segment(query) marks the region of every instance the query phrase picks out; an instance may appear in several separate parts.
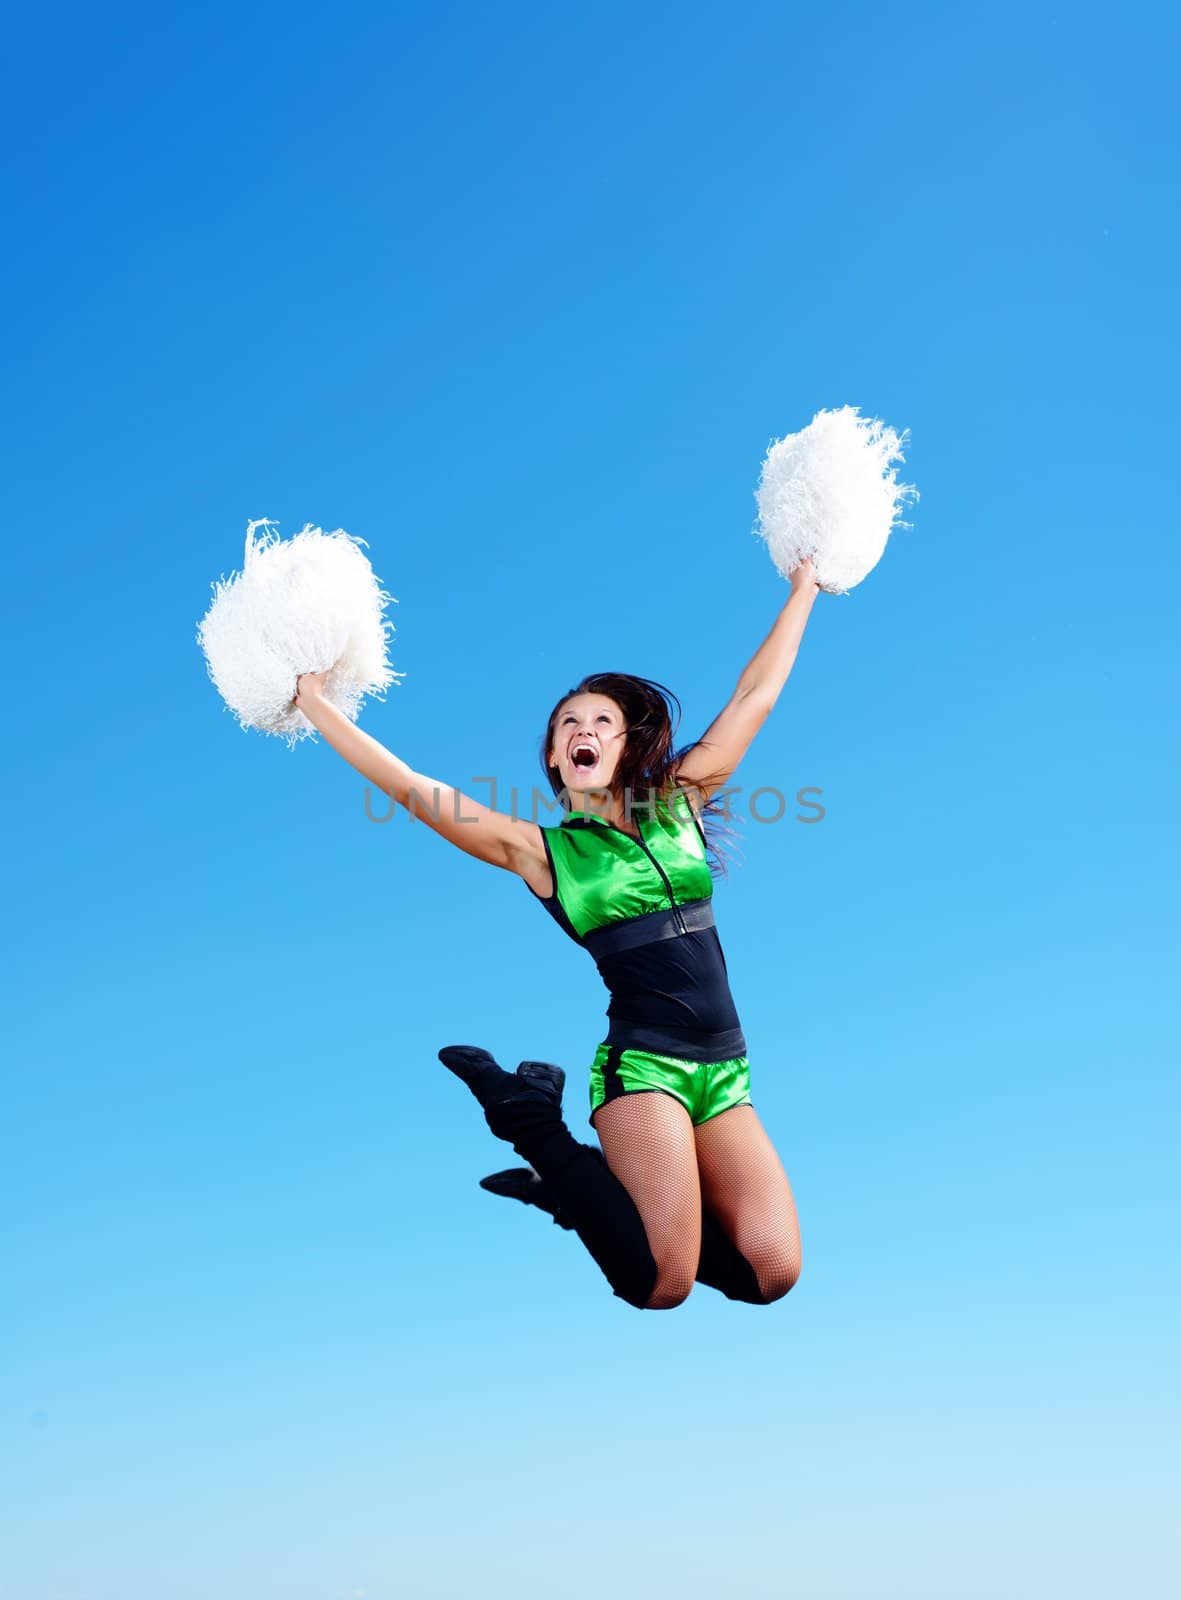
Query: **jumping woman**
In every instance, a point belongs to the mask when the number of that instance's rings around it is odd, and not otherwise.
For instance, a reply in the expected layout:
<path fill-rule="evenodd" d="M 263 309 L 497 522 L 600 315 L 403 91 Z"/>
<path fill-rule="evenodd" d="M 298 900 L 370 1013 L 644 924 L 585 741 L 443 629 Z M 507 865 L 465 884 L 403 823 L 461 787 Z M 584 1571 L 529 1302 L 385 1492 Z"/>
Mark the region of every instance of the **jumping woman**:
<path fill-rule="evenodd" d="M 585 678 L 560 700 L 549 717 L 541 755 L 548 780 L 567 810 L 560 825 L 550 827 L 498 813 L 417 772 L 364 732 L 323 695 L 323 674 L 300 675 L 295 703 L 333 748 L 364 777 L 465 853 L 518 875 L 566 933 L 590 952 L 610 993 L 608 1032 L 591 1065 L 591 1121 L 602 1150 L 577 1142 L 562 1118 L 563 1071 L 549 1063 L 526 1061 L 509 1073 L 477 1046 L 448 1046 L 439 1058 L 475 1094 L 491 1130 L 530 1164 L 485 1178 L 482 1186 L 533 1205 L 578 1234 L 619 1297 L 637 1308 L 666 1309 L 682 1304 L 697 1280 L 736 1300 L 765 1306 L 787 1294 L 799 1276 L 802 1249 L 792 1192 L 782 1165 L 752 1105 L 746 1048 L 714 922 L 706 806 L 734 772 L 785 686 L 819 587 L 811 560 L 791 571 L 791 595 L 718 716 L 696 744 L 676 752 L 670 692 L 650 680 L 610 672 Z"/>

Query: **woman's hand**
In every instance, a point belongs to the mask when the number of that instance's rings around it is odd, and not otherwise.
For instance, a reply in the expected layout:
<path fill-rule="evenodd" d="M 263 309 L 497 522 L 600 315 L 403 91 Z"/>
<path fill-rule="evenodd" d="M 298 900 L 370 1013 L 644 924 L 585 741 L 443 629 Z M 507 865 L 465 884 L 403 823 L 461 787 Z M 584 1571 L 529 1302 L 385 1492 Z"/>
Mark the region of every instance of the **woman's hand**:
<path fill-rule="evenodd" d="M 325 672 L 301 674 L 297 679 L 297 690 L 293 701 L 297 708 L 307 714 L 313 706 L 324 699 L 323 693 Z"/>
<path fill-rule="evenodd" d="M 795 567 L 790 574 L 789 579 L 791 588 L 793 592 L 810 585 L 819 587 L 815 574 L 814 563 L 812 559 L 808 558 Z"/>

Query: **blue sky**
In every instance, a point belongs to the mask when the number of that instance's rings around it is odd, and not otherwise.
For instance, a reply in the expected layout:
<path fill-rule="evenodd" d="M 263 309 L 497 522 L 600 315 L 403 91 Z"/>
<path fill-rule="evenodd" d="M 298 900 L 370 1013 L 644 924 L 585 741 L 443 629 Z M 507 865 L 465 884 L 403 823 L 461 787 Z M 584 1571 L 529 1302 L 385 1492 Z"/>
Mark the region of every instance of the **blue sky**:
<path fill-rule="evenodd" d="M 801 1595 L 805 1600 L 1166 1597 L 1181 1581 L 1165 1522 L 1176 1503 L 1176 713 L 1177 23 L 1170 7 L 589 7 L 222 6 L 11 11 L 5 118 L 7 519 L 6 920 L 0 1492 L 8 1516 L 0 1600 L 504 1600 L 515 1595 Z M 242 733 L 207 682 L 193 631 L 254 516 L 355 532 L 397 601 L 394 662 L 407 676 L 362 724 L 427 775 L 529 785 L 549 705 L 586 670 L 630 669 L 674 686 L 690 737 L 714 715 L 787 594 L 751 529 L 754 485 L 767 441 L 844 402 L 912 431 L 906 473 L 923 498 L 864 587 L 817 604 L 794 676 L 738 779 L 825 792 L 822 824 L 743 824 L 743 861 L 718 893 L 719 921 L 753 1063 L 755 1099 L 797 1190 L 806 1260 L 798 1289 L 773 1309 L 738 1307 L 701 1288 L 674 1314 L 639 1314 L 615 1300 L 573 1237 L 475 1187 L 506 1155 L 434 1053 L 456 1040 L 564 1063 L 577 1126 L 604 1002 L 592 964 L 557 932 L 524 888 L 407 823 L 366 820 L 363 783 L 327 748 Z"/>

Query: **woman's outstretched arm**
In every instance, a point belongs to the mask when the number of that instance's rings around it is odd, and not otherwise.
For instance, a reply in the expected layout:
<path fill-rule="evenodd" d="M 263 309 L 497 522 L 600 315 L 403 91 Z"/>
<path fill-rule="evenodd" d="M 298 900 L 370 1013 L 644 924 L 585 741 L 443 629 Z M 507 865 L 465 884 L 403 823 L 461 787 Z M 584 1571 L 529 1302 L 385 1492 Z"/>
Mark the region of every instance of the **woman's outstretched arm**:
<path fill-rule="evenodd" d="M 303 674 L 298 680 L 295 704 L 335 750 L 366 779 L 405 808 L 409 814 L 470 855 L 526 877 L 530 881 L 547 870 L 539 826 L 528 820 L 512 818 L 485 806 L 451 786 L 422 775 L 357 726 L 323 695 L 323 674 Z"/>
<path fill-rule="evenodd" d="M 678 765 L 676 776 L 681 783 L 695 788 L 703 801 L 729 779 L 771 711 L 793 667 L 810 613 L 819 589 L 812 562 L 807 560 L 791 572 L 791 593 L 769 633 L 741 675 L 729 702 Z"/>

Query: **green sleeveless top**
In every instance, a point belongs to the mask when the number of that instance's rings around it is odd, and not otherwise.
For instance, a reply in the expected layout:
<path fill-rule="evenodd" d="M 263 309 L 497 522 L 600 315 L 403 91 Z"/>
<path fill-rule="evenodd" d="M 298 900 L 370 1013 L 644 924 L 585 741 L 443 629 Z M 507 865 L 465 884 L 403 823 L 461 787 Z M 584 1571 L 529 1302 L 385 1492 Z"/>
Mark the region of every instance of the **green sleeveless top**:
<path fill-rule="evenodd" d="M 588 812 L 572 813 L 558 826 L 540 830 L 555 881 L 553 894 L 545 898 L 527 885 L 563 929 L 593 957 L 609 993 L 607 1044 L 622 1049 L 640 1049 L 703 1062 L 727 1060 L 745 1054 L 746 1045 L 729 987 L 726 965 L 715 925 L 705 835 L 684 789 L 675 791 L 667 800 L 633 810 L 640 839 Z"/>
<path fill-rule="evenodd" d="M 704 833 L 684 790 L 678 790 L 667 802 L 635 807 L 632 819 L 640 831 L 639 839 L 590 812 L 572 813 L 557 827 L 542 830 L 554 878 L 554 893 L 575 934 L 581 938 L 596 929 L 642 915 L 711 898 L 713 885 L 706 857 Z"/>

